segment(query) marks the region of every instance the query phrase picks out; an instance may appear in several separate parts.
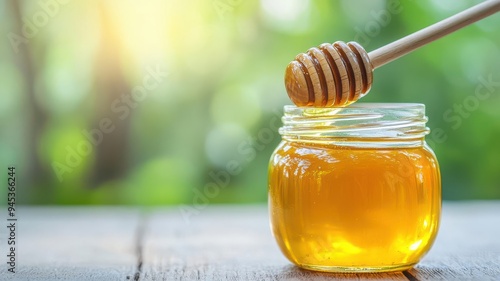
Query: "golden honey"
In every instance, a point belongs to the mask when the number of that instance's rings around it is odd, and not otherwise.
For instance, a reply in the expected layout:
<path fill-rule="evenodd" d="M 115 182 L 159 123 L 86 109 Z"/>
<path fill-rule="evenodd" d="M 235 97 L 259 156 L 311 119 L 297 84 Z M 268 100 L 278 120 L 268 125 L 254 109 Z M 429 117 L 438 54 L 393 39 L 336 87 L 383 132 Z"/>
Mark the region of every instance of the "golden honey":
<path fill-rule="evenodd" d="M 284 139 L 271 157 L 269 169 L 269 203 L 272 231 L 284 255 L 293 263 L 304 268 L 323 271 L 372 272 L 404 270 L 414 266 L 430 248 L 436 236 L 440 219 L 441 192 L 439 168 L 435 155 L 425 143 L 423 138 L 428 131 L 422 105 L 358 104 L 342 109 L 309 110 L 292 107 L 285 108 L 284 126 L 280 129 Z"/>

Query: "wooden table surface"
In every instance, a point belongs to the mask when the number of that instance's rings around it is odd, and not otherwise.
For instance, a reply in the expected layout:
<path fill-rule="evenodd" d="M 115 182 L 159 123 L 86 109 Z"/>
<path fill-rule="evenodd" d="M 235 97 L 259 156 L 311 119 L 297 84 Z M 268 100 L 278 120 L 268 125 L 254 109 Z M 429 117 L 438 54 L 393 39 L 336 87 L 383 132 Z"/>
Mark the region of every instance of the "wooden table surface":
<path fill-rule="evenodd" d="M 0 213 L 5 225 L 0 228 L 0 254 L 3 258 L 0 267 L 0 280 L 294 280 L 500 280 L 500 202 L 480 202 L 444 203 L 441 227 L 438 237 L 431 251 L 416 268 L 401 273 L 381 274 L 330 274 L 306 271 L 293 266 L 282 256 L 270 232 L 266 206 L 211 206 L 187 219 L 178 207 L 155 209 L 100 207 L 19 207 L 17 213 L 17 262 L 15 274 L 8 272 L 6 263 L 7 243 L 6 213 Z"/>

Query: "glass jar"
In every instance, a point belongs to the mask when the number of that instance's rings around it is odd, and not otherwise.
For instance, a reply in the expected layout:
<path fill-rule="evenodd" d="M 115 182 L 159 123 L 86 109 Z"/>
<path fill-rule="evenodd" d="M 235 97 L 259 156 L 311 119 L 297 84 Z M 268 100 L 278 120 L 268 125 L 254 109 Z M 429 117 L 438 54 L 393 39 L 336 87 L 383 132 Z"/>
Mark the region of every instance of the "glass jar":
<path fill-rule="evenodd" d="M 284 108 L 283 126 L 280 130 L 282 141 L 272 155 L 269 168 L 269 206 L 272 231 L 281 250 L 290 261 L 303 268 L 320 271 L 365 272 L 399 271 L 410 268 L 417 263 L 430 248 L 436 236 L 439 224 L 441 208 L 441 186 L 438 162 L 433 152 L 423 138 L 430 132 L 426 125 L 425 106 L 421 104 L 397 104 L 357 103 L 344 108 L 299 108 L 291 105 Z"/>

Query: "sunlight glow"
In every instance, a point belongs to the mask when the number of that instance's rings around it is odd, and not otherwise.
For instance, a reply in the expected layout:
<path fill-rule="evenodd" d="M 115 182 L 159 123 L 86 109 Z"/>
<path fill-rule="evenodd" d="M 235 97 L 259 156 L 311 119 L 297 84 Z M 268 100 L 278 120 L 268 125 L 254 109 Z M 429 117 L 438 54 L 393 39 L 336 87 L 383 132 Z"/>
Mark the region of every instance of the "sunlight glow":
<path fill-rule="evenodd" d="M 127 54 L 136 60 L 143 61 L 149 61 L 160 57 L 165 53 L 166 45 L 165 30 L 166 24 L 158 19 L 166 19 L 166 5 L 160 1 L 148 1 L 137 5 L 125 1 L 119 5 L 107 5 L 107 12 L 111 14 L 112 18 L 112 23 L 115 30 L 119 35 L 119 40 L 117 48 L 125 48 Z"/>
<path fill-rule="evenodd" d="M 265 16 L 271 26 L 280 30 L 293 32 L 294 31 L 304 31 L 308 26 L 308 21 L 310 9 L 310 0 L 261 0 L 260 3 Z"/>

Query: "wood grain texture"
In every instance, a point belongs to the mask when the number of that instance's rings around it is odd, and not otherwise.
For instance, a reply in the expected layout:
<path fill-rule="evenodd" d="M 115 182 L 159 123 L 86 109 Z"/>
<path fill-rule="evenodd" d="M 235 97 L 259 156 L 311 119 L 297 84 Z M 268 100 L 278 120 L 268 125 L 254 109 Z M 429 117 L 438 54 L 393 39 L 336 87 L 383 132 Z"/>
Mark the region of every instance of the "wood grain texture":
<path fill-rule="evenodd" d="M 7 252 L 6 231 L 4 224 L 5 212 L 1 213 L 2 225 L 0 232 L 0 253 L 3 258 L 0 268 L 0 280 L 125 280 L 127 275 L 133 279 L 137 265 L 136 244 L 135 240 L 139 221 L 139 210 L 116 208 L 81 208 L 59 207 L 55 208 L 33 207 L 21 207 L 17 212 L 17 260 L 16 273 L 12 274 L 7 271 L 5 256 Z"/>
<path fill-rule="evenodd" d="M 442 223 L 436 243 L 430 252 L 416 268 L 402 273 L 384 274 L 330 274 L 305 271 L 294 266 L 283 257 L 271 236 L 266 206 L 212 206 L 186 218 L 178 207 L 151 210 L 146 217 L 137 209 L 117 208 L 34 208 L 22 207 L 18 214 L 19 222 L 18 237 L 18 272 L 14 275 L 7 273 L 5 263 L 0 264 L 0 280 L 292 280 L 448 280 L 500 280 L 500 202 L 475 202 L 453 203 L 446 202 L 443 207 Z M 0 255 L 6 253 L 6 232 L 3 226 L 0 230 Z"/>

